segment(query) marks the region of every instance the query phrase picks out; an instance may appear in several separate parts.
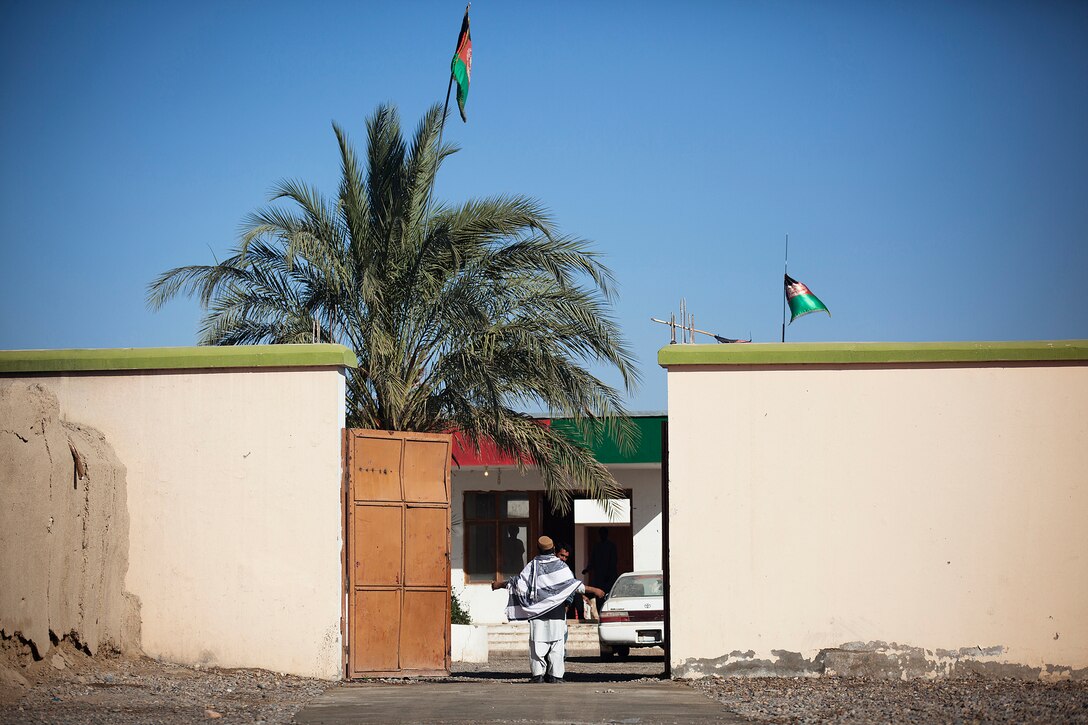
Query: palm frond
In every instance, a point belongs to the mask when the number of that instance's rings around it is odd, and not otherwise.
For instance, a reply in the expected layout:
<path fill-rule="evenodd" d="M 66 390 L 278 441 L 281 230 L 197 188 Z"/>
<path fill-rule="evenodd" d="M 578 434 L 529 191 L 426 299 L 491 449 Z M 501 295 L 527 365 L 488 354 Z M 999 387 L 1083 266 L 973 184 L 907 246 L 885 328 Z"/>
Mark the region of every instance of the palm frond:
<path fill-rule="evenodd" d="M 368 118 L 366 155 L 358 156 L 345 130 L 334 123 L 342 177 L 334 199 L 301 181 L 284 178 L 272 187 L 270 204 L 245 217 L 232 255 L 216 264 L 178 267 L 160 275 L 148 285 L 147 304 L 156 310 L 178 295 L 197 298 L 205 312 L 198 332 L 201 344 L 309 343 L 318 328 L 323 339 L 338 340 L 354 348 L 360 365 L 347 373 L 348 425 L 361 427 L 424 431 L 460 431 L 475 444 L 488 439 L 526 466 L 538 466 L 552 506 L 566 511 L 575 492 L 608 501 L 621 492 L 606 468 L 592 457 L 592 444 L 602 435 L 630 447 L 638 432 L 624 412 L 624 398 L 640 381 L 635 359 L 611 313 L 616 291 L 614 276 L 588 241 L 562 234 L 541 202 L 525 196 L 499 195 L 449 205 L 433 198 L 436 173 L 457 146 L 439 143 L 442 115 L 438 105 L 429 109 L 406 141 L 396 108 L 384 104 Z M 574 420 L 580 433 L 575 440 L 532 419 L 524 410 L 541 407 Z M 592 372 L 602 367 L 619 372 L 621 387 L 614 388 Z"/>

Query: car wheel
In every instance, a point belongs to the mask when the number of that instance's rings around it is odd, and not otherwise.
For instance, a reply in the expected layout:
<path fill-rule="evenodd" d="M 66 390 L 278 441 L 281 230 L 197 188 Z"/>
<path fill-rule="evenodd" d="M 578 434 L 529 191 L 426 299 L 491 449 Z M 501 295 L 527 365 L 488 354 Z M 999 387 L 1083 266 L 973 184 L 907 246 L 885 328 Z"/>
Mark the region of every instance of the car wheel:
<path fill-rule="evenodd" d="M 600 646 L 600 658 L 603 660 L 611 660 L 615 655 L 615 650 L 611 647 L 602 643 Z"/>
<path fill-rule="evenodd" d="M 619 646 L 614 648 L 615 654 L 622 658 L 627 658 L 630 653 L 630 648 L 626 646 Z"/>

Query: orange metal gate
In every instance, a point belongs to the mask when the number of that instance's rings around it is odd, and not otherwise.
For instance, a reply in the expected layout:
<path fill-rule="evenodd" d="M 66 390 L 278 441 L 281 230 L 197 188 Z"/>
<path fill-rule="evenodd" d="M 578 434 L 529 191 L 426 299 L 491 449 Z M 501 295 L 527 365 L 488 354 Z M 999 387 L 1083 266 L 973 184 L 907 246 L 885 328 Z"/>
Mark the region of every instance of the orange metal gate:
<path fill-rule="evenodd" d="M 346 559 L 348 578 L 347 677 L 441 675 L 449 673 L 450 631 L 450 435 L 347 429 L 345 433 L 347 484 Z"/>

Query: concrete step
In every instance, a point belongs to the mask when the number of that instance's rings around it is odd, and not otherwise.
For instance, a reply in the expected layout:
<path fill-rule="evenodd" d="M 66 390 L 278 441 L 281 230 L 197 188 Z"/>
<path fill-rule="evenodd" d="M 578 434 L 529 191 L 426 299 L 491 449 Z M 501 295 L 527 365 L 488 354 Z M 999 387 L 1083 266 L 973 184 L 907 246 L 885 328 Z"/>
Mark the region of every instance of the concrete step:
<path fill-rule="evenodd" d="M 519 622 L 517 623 L 493 624 L 488 625 L 488 634 L 489 640 L 517 639 L 527 639 L 529 627 L 527 622 Z M 597 639 L 597 624 L 568 624 L 568 639 Z"/>
<path fill-rule="evenodd" d="M 527 647 L 529 626 L 527 622 L 512 622 L 508 623 L 488 625 L 488 643 L 489 651 L 524 651 Z M 568 623 L 568 630 L 567 647 L 568 651 L 591 652 L 599 652 L 599 645 L 596 624 L 574 623 Z"/>

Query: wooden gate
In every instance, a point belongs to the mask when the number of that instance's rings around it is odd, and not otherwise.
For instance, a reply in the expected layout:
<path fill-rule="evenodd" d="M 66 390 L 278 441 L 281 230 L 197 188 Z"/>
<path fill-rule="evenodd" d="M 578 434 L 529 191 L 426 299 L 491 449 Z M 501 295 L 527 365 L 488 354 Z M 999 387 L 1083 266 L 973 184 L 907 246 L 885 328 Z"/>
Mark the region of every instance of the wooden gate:
<path fill-rule="evenodd" d="M 349 429 L 345 431 L 345 469 L 347 473 L 346 567 L 348 576 L 347 677 L 448 675 L 450 663 L 450 436 L 443 435 Z"/>

